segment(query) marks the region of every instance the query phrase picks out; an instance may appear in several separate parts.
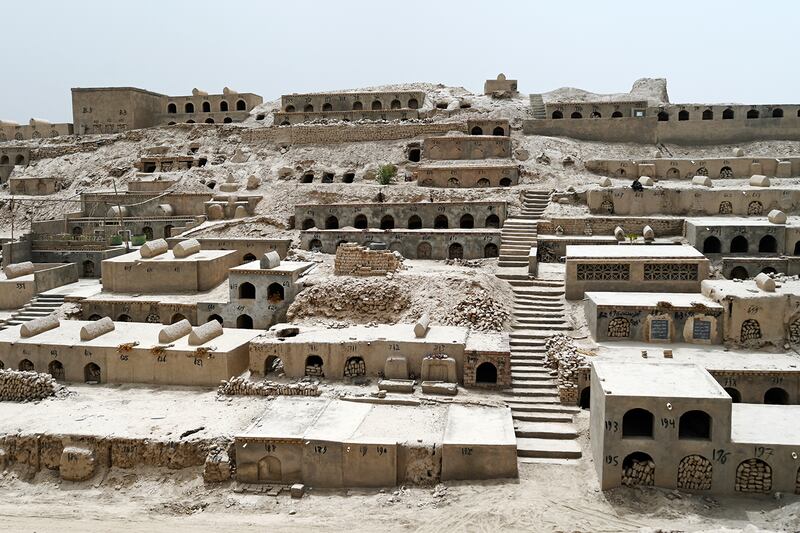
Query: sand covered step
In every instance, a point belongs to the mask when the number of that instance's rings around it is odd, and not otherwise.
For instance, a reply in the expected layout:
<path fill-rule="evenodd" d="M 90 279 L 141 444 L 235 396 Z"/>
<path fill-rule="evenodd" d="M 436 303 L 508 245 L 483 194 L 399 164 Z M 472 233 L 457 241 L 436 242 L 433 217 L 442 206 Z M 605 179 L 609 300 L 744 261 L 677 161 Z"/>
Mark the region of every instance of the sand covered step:
<path fill-rule="evenodd" d="M 562 439 L 572 439 L 577 438 L 577 431 L 575 427 L 571 422 L 567 423 L 553 422 L 524 422 L 515 420 L 515 433 L 518 438 Z"/>
<path fill-rule="evenodd" d="M 582 454 L 581 448 L 575 440 L 559 439 L 525 438 L 517 438 L 517 448 L 518 456 L 523 457 L 548 458 L 575 459 L 580 458 Z"/>
<path fill-rule="evenodd" d="M 565 413 L 547 412 L 532 412 L 534 413 L 515 411 L 512 410 L 512 416 L 516 424 L 518 422 L 547 422 L 568 424 L 573 422 L 573 415 Z"/>
<path fill-rule="evenodd" d="M 513 413 L 556 413 L 573 415 L 579 412 L 580 408 L 573 406 L 564 405 L 560 403 L 552 404 L 548 404 L 548 402 L 543 402 L 530 399 L 518 398 L 520 399 L 510 399 L 506 400 L 506 404 L 511 408 Z"/>

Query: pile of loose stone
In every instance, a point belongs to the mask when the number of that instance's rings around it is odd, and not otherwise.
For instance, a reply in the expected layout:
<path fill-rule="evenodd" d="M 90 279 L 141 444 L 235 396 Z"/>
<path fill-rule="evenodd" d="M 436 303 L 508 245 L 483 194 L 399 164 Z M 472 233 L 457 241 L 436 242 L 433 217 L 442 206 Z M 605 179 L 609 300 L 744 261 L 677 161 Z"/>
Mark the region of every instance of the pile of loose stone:
<path fill-rule="evenodd" d="M 502 331 L 509 318 L 509 312 L 486 291 L 482 290 L 463 298 L 455 307 L 452 312 L 443 317 L 442 322 L 446 325 L 466 327 L 479 331 Z"/>
<path fill-rule="evenodd" d="M 0 401 L 15 401 L 20 402 L 41 400 L 42 399 L 55 396 L 62 388 L 52 376 L 48 374 L 31 371 L 0 370 Z"/>
<path fill-rule="evenodd" d="M 736 475 L 735 490 L 742 492 L 754 492 L 761 493 L 770 492 L 772 485 L 771 470 L 767 464 L 762 461 L 752 458 L 738 465 Z"/>
<path fill-rule="evenodd" d="M 623 469 L 622 478 L 622 485 L 627 486 L 652 486 L 654 482 L 655 463 L 650 459 L 644 460 L 632 459 L 629 466 Z"/>
<path fill-rule="evenodd" d="M 560 396 L 577 397 L 578 379 L 580 370 L 589 367 L 586 357 L 578 352 L 578 348 L 572 338 L 562 334 L 556 334 L 548 339 L 545 344 L 546 351 L 545 358 L 545 367 L 552 369 L 551 373 L 556 375 Z"/>
<path fill-rule="evenodd" d="M 693 490 L 711 490 L 712 469 L 712 465 L 710 461 L 699 455 L 693 455 L 686 458 L 680 462 L 678 470 L 678 488 Z"/>
<path fill-rule="evenodd" d="M 222 381 L 218 388 L 218 395 L 253 396 L 269 396 L 288 395 L 311 396 L 319 396 L 321 393 L 316 383 L 305 382 L 288 384 L 284 384 L 268 381 L 253 382 L 243 377 L 239 376 L 226 381 Z"/>
<path fill-rule="evenodd" d="M 354 318 L 358 316 L 378 316 L 384 318 L 405 310 L 410 302 L 407 294 L 397 283 L 384 279 L 337 278 L 332 281 L 311 286 L 300 293 L 287 312 L 287 320 L 306 317 L 341 317 Z"/>

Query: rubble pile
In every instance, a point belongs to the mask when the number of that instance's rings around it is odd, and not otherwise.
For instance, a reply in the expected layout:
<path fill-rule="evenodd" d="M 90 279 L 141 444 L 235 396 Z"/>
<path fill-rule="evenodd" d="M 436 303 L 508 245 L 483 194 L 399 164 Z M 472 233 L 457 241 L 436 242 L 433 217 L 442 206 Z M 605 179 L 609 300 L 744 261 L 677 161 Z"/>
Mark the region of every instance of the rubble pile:
<path fill-rule="evenodd" d="M 397 283 L 387 279 L 336 278 L 311 286 L 299 294 L 287 312 L 287 320 L 308 317 L 322 317 L 347 319 L 363 321 L 369 318 L 376 318 L 382 321 L 389 321 L 399 313 L 408 308 L 410 301 L 407 294 Z"/>
<path fill-rule="evenodd" d="M 479 331 L 502 331 L 509 318 L 509 312 L 486 291 L 482 290 L 467 296 L 456 304 L 455 308 L 442 319 L 444 325 L 467 327 Z"/>
<path fill-rule="evenodd" d="M 743 462 L 737 467 L 735 485 L 735 490 L 739 492 L 747 492 L 766 493 L 770 491 L 772 487 L 771 468 L 763 461 L 752 458 Z"/>
<path fill-rule="evenodd" d="M 62 388 L 52 376 L 48 374 L 31 371 L 0 370 L 0 401 L 15 401 L 19 402 L 34 401 L 54 396 Z"/>
<path fill-rule="evenodd" d="M 217 395 L 246 396 L 269 396 L 288 395 L 319 396 L 321 393 L 316 383 L 302 383 L 284 384 L 268 381 L 254 382 L 242 377 L 232 377 L 230 380 L 222 381 L 218 388 Z"/>
<path fill-rule="evenodd" d="M 623 468 L 622 479 L 622 485 L 627 486 L 652 486 L 654 482 L 655 463 L 651 459 L 631 459 L 630 463 L 627 467 Z"/>
<path fill-rule="evenodd" d="M 681 461 L 678 468 L 678 489 L 701 490 L 710 490 L 712 477 L 712 465 L 709 460 L 699 455 L 690 455 Z"/>
<path fill-rule="evenodd" d="M 227 481 L 235 474 L 235 464 L 232 460 L 229 453 L 229 448 L 231 448 L 231 443 L 225 443 L 225 445 L 218 443 L 214 443 L 209 448 L 204 464 L 203 477 L 205 482 L 212 483 L 217 483 Z"/>
<path fill-rule="evenodd" d="M 577 401 L 579 372 L 588 369 L 588 362 L 585 356 L 580 353 L 572 338 L 562 334 L 556 334 L 547 340 L 545 344 L 546 351 L 545 358 L 545 366 L 553 370 L 557 378 L 557 384 L 562 402 L 566 401 L 573 402 Z"/>

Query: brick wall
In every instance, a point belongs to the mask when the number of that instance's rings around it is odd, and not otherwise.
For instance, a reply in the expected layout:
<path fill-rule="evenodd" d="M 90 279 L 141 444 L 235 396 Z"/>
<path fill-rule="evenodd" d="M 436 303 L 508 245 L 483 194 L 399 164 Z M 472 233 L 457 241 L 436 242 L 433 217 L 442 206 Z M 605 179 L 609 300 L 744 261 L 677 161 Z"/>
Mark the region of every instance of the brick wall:
<path fill-rule="evenodd" d="M 444 134 L 451 131 L 467 132 L 466 123 L 456 123 L 432 124 L 420 123 L 406 124 L 402 123 L 392 124 L 352 124 L 282 127 L 274 127 L 243 130 L 240 134 L 243 139 L 249 141 L 258 141 L 275 142 L 291 144 L 331 144 L 351 142 L 394 140 Z"/>
<path fill-rule="evenodd" d="M 382 275 L 399 270 L 402 263 L 391 250 L 371 250 L 353 243 L 345 243 L 338 246 L 335 259 L 335 275 L 355 275 L 359 276 Z"/>

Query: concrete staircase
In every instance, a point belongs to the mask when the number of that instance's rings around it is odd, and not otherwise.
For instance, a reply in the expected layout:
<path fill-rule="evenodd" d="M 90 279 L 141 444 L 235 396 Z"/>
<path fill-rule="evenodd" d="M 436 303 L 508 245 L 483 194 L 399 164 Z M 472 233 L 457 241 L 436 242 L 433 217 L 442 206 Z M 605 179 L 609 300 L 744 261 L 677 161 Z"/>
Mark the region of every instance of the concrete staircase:
<path fill-rule="evenodd" d="M 531 247 L 537 243 L 537 227 L 536 223 L 542 216 L 550 200 L 550 193 L 546 191 L 525 191 L 523 194 L 521 211 L 516 217 L 506 219 L 501 232 L 501 244 L 498 261 L 498 267 L 528 267 L 528 257 Z"/>
<path fill-rule="evenodd" d="M 21 324 L 50 314 L 59 309 L 64 302 L 64 297 L 59 295 L 43 295 L 41 294 L 36 296 L 28 303 L 14 313 L 0 325 L 0 329 L 4 329 L 9 326 Z"/>
<path fill-rule="evenodd" d="M 545 341 L 556 332 L 571 330 L 564 317 L 564 283 L 560 280 L 534 280 L 520 278 L 508 279 L 515 296 L 512 329 L 510 334 L 511 354 L 512 388 L 505 392 L 511 397 L 506 401 L 511 408 L 515 426 L 518 456 L 523 458 L 540 459 L 576 459 L 581 457 L 581 449 L 577 441 L 577 433 L 572 416 L 580 409 L 560 404 L 555 380 L 544 365 Z"/>
<path fill-rule="evenodd" d="M 547 118 L 545 105 L 541 94 L 530 94 L 530 102 L 532 113 L 534 119 L 543 119 Z"/>

